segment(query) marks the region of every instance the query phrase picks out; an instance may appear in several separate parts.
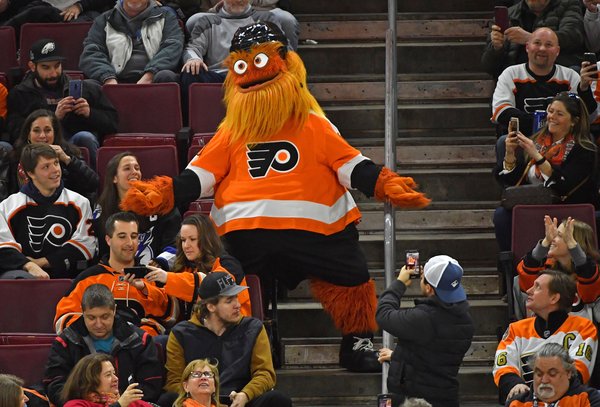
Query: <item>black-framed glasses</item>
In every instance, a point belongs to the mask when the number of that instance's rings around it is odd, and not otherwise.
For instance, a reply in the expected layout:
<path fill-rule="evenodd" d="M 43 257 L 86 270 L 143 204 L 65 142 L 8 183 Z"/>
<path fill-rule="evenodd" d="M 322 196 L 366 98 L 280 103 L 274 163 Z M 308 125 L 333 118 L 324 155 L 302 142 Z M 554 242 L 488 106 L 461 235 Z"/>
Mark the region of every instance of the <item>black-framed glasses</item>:
<path fill-rule="evenodd" d="M 215 376 L 213 372 L 209 371 L 194 371 L 190 373 L 190 377 L 195 378 L 199 378 L 203 377 L 210 378 L 214 378 Z"/>

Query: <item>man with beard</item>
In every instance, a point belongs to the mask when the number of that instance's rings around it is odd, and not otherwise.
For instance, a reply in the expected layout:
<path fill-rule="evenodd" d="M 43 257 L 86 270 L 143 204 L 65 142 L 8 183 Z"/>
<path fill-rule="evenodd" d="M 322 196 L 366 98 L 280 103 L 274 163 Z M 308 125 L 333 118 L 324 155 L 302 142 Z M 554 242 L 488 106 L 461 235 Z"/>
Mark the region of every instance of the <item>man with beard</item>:
<path fill-rule="evenodd" d="M 581 76 L 572 69 L 556 64 L 556 60 L 562 48 L 559 44 L 559 40 L 555 32 L 548 28 L 539 28 L 531 34 L 525 46 L 528 58 L 528 62 L 506 68 L 499 77 L 493 94 L 492 107 L 492 122 L 499 125 L 499 134 L 507 134 L 508 124 L 512 117 L 519 117 L 520 125 L 519 130 L 527 136 L 531 136 L 533 125 L 533 115 L 535 111 L 541 110 L 545 111 L 548 104 L 557 93 L 565 91 L 576 93 L 584 100 L 589 113 L 594 112 L 597 106 L 590 84 L 595 79 L 596 67 L 586 62 L 582 63 Z M 499 146 L 503 149 L 504 138 Z"/>
<path fill-rule="evenodd" d="M 135 275 L 125 269 L 140 265 L 135 256 L 138 246 L 138 219 L 135 214 L 126 212 L 117 212 L 109 217 L 105 226 L 106 235 L 104 237 L 109 247 L 109 256 L 101 259 L 100 263 L 85 270 L 74 280 L 72 286 L 57 304 L 54 322 L 57 334 L 80 318 L 82 314 L 82 298 L 87 287 L 93 284 L 102 284 L 110 288 L 117 305 L 117 314 L 127 321 L 139 327 L 153 336 L 165 333 L 165 322 L 173 322 L 176 315 L 176 308 L 163 289 L 148 281 Z"/>
<path fill-rule="evenodd" d="M 144 84 L 162 82 L 177 82 L 178 77 L 174 71 L 179 66 L 184 40 L 184 35 L 173 13 L 165 10 L 154 0 L 118 0 L 113 8 L 96 18 L 84 42 L 84 47 L 80 60 L 80 67 L 88 77 L 97 81 L 101 84 L 132 83 Z"/>
<path fill-rule="evenodd" d="M 529 360 L 529 364 L 533 366 L 533 392 L 522 393 L 507 405 L 511 407 L 534 407 L 543 402 L 545 406 L 563 406 L 596 407 L 600 406 L 600 395 L 596 389 L 581 384 L 574 361 L 565 348 L 558 343 L 549 343 L 542 346 Z"/>
<path fill-rule="evenodd" d="M 32 112 L 38 109 L 45 109 L 54 111 L 62 126 L 65 139 L 78 146 L 87 148 L 90 154 L 91 166 L 95 169 L 95 158 L 102 136 L 117 132 L 118 116 L 116 110 L 102 92 L 98 84 L 90 80 L 83 80 L 81 86 L 81 97 L 75 98 L 69 94 L 69 77 L 63 72 L 62 65 L 63 58 L 60 52 L 59 45 L 51 39 L 41 39 L 32 45 L 29 55 L 29 71 L 21 83 L 11 89 L 8 96 L 8 115 L 7 120 L 11 143 L 17 139 L 26 117 Z"/>
<path fill-rule="evenodd" d="M 202 281 L 198 291 L 200 300 L 191 319 L 176 325 L 170 333 L 167 345 L 167 380 L 165 388 L 169 393 L 160 399 L 159 405 L 171 405 L 181 385 L 182 374 L 187 364 L 196 359 L 218 360 L 220 396 L 229 399 L 225 402 L 233 407 L 291 407 L 292 403 L 289 397 L 278 391 L 272 390 L 275 385 L 275 375 L 268 338 L 264 327 L 261 321 L 252 317 L 243 317 L 240 312 L 241 307 L 237 294 L 248 288 L 237 285 L 231 274 L 224 272 L 211 272 Z"/>
<path fill-rule="evenodd" d="M 501 401 L 514 398 L 520 393 L 528 392 L 535 375 L 534 369 L 528 361 L 529 357 L 548 343 L 556 343 L 566 348 L 573 360 L 579 377 L 583 383 L 587 383 L 593 370 L 596 357 L 598 337 L 596 328 L 590 319 L 569 314 L 576 295 L 576 284 L 571 275 L 555 270 L 544 270 L 539 275 L 534 284 L 527 292 L 527 307 L 535 316 L 511 323 L 500 342 L 496 351 L 493 373 L 495 383 L 499 388 Z"/>
<path fill-rule="evenodd" d="M 490 35 L 482 57 L 482 64 L 485 71 L 496 78 L 503 70 L 509 66 L 526 62 L 527 58 L 525 46 L 534 31 L 541 27 L 547 27 L 556 32 L 562 51 L 557 63 L 566 66 L 579 66 L 584 49 L 584 33 L 582 8 L 580 0 L 520 0 L 508 9 L 509 26 L 503 33 L 500 26 L 493 24 L 491 28 Z"/>

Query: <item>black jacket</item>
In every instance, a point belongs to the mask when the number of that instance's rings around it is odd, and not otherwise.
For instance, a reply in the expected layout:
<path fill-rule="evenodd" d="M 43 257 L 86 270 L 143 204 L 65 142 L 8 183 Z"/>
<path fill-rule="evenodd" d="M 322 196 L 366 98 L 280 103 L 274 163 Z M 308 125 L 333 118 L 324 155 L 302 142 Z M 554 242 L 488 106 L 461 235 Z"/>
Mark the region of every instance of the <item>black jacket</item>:
<path fill-rule="evenodd" d="M 111 353 L 119 381 L 119 390 L 122 395 L 130 383 L 137 382 L 144 393 L 143 400 L 152 402 L 156 401 L 161 393 L 164 377 L 162 363 L 159 357 L 155 343 L 149 334 L 123 321 L 117 315 L 113 327 L 113 334 L 115 339 Z M 93 348 L 83 318 L 80 318 L 62 332 L 52 345 L 43 380 L 46 392 L 50 401 L 59 407 L 63 405 L 60 395 L 68 375 L 77 362 L 83 357 L 91 353 Z"/>
<path fill-rule="evenodd" d="M 89 131 L 95 134 L 101 142 L 101 136 L 117 132 L 118 118 L 117 112 L 108 99 L 102 92 L 99 84 L 92 80 L 84 80 L 82 87 L 82 97 L 87 100 L 90 107 L 90 114 L 88 118 L 72 113 L 67 114 L 61 121 L 61 125 L 67 133 L 74 134 L 80 131 Z M 7 101 L 7 121 L 11 144 L 15 141 L 27 116 L 36 109 L 47 109 L 55 112 L 56 105 L 49 104 L 41 90 L 34 85 L 33 73 L 29 72 L 22 82 L 10 90 Z M 63 97 L 68 95 L 69 78 L 63 73 L 61 80 L 61 86 L 63 90 Z"/>
<path fill-rule="evenodd" d="M 388 389 L 392 392 L 408 397 L 420 397 L 425 399 L 435 407 L 458 407 L 459 386 L 457 376 L 464 355 L 470 347 L 474 331 L 473 322 L 469 312 L 469 305 L 467 301 L 451 304 L 444 303 L 435 296 L 415 300 L 415 308 L 400 309 L 400 301 L 407 287 L 401 281 L 394 281 L 386 291 L 380 296 L 376 316 L 379 326 L 398 338 L 398 344 L 393 353 L 388 378 Z"/>

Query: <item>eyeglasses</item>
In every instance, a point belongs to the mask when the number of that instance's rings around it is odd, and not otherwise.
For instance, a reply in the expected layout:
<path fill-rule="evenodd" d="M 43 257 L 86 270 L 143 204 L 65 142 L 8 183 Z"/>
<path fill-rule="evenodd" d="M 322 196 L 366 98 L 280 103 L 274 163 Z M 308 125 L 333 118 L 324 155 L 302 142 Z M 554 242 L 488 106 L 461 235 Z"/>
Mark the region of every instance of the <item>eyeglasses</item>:
<path fill-rule="evenodd" d="M 199 378 L 203 377 L 210 378 L 214 378 L 215 376 L 213 372 L 209 371 L 194 371 L 190 373 L 190 377 L 195 378 Z"/>

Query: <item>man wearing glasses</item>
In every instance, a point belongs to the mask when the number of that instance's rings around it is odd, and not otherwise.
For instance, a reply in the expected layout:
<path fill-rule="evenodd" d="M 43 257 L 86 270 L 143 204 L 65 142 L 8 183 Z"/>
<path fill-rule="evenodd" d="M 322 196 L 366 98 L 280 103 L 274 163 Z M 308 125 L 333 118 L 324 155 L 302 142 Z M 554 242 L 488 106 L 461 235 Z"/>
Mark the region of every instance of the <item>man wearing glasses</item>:
<path fill-rule="evenodd" d="M 188 363 L 196 359 L 206 359 L 218 361 L 220 381 L 220 402 L 235 407 L 287 407 L 292 405 L 290 398 L 277 390 L 273 390 L 275 383 L 275 375 L 267 333 L 261 321 L 255 318 L 242 316 L 240 311 L 241 307 L 237 295 L 248 287 L 238 286 L 230 274 L 223 272 L 211 272 L 203 279 L 198 291 L 200 300 L 190 320 L 178 324 L 172 330 L 167 343 L 167 382 L 164 389 L 171 393 L 160 398 L 159 405 L 171 405 L 181 382 L 182 373 Z"/>

